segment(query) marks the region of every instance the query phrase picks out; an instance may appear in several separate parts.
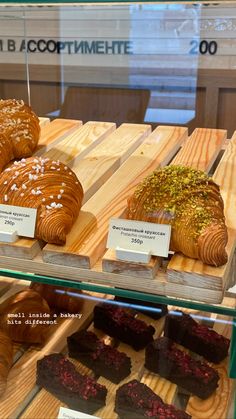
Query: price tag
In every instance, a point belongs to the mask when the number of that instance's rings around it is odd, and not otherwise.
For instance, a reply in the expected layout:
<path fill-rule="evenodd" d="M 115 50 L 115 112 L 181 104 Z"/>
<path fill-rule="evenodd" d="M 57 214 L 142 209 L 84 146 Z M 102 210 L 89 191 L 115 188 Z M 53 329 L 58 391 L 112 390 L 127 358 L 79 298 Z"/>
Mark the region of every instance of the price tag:
<path fill-rule="evenodd" d="M 145 262 L 145 257 L 142 261 L 142 255 L 153 255 L 165 257 L 168 257 L 171 231 L 171 226 L 166 224 L 157 224 L 153 223 L 129 220 L 112 218 L 109 225 L 109 230 L 107 243 L 107 247 L 110 248 L 116 249 L 121 256 L 120 258 L 124 260 L 137 261 Z"/>
<path fill-rule="evenodd" d="M 96 416 L 93 416 L 77 411 L 72 410 L 67 408 L 61 407 L 60 408 L 58 416 L 58 419 L 100 419 Z"/>
<path fill-rule="evenodd" d="M 15 206 L 0 204 L 0 241 L 15 241 L 12 239 L 16 238 L 16 235 L 28 237 L 34 238 L 37 209 L 25 207 Z"/>

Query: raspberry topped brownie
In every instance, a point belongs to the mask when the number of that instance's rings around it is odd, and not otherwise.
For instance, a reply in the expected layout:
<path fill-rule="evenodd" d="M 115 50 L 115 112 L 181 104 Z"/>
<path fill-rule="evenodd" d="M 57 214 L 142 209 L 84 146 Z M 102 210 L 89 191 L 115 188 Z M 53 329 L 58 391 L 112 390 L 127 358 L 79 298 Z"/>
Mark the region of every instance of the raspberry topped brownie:
<path fill-rule="evenodd" d="M 141 419 L 145 418 L 158 419 L 190 419 L 191 417 L 185 412 L 181 410 L 177 409 L 172 405 L 167 404 L 163 402 L 161 398 L 156 394 L 146 385 L 136 380 L 132 380 L 119 388 L 116 393 L 115 406 L 115 411 L 119 416 L 120 419 Z"/>
<path fill-rule="evenodd" d="M 95 374 L 106 378 L 114 383 L 118 383 L 130 374 L 131 368 L 131 360 L 126 354 L 117 350 L 117 349 L 105 344 L 100 340 L 97 337 L 93 332 L 83 330 L 73 334 L 67 338 L 67 342 L 69 351 L 69 356 L 78 360 L 89 368 L 92 369 Z"/>
<path fill-rule="evenodd" d="M 149 302 L 144 302 L 136 299 L 124 297 L 117 296 L 116 295 L 115 300 L 116 301 L 127 304 L 134 305 L 134 310 L 139 312 L 154 319 L 155 320 L 157 320 L 165 316 L 168 312 L 168 310 L 167 305 L 162 304 L 148 301 Z"/>
<path fill-rule="evenodd" d="M 177 347 L 174 342 L 166 337 L 160 337 L 146 347 L 145 360 L 145 367 L 149 370 L 167 379 L 190 392 L 191 393 L 203 399 L 207 398 L 215 391 L 218 386 L 219 376 L 218 372 L 212 368 L 205 362 L 200 361 L 193 358 L 188 354 Z"/>
<path fill-rule="evenodd" d="M 189 315 L 182 312 L 183 311 L 176 310 L 176 311 L 167 315 L 165 323 L 164 335 L 194 352 L 202 356 L 210 362 L 219 363 L 228 355 L 230 340 L 208 327 L 200 324 Z"/>
<path fill-rule="evenodd" d="M 147 324 L 143 321 L 135 318 L 134 313 L 131 313 L 127 310 L 118 306 L 115 304 L 106 303 L 102 303 L 95 306 L 94 311 L 94 326 L 97 328 L 102 330 L 109 335 L 118 339 L 121 341 L 126 343 L 133 347 L 137 351 L 146 347 L 148 343 L 152 341 L 155 330 L 153 326 Z"/>
<path fill-rule="evenodd" d="M 47 390 L 60 400 L 68 405 L 69 408 L 82 411 L 91 414 L 100 408 L 105 405 L 107 390 L 105 386 L 98 384 L 96 380 L 86 375 L 83 375 L 78 372 L 73 364 L 61 354 L 55 353 L 46 356 L 37 362 L 37 378 L 36 383 Z"/>

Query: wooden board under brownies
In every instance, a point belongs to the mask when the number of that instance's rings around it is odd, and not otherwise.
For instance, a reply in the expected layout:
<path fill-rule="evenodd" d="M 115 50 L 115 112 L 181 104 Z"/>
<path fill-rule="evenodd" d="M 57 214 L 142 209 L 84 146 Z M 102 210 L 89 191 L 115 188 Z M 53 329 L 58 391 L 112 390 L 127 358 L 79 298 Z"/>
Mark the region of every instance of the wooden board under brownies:
<path fill-rule="evenodd" d="M 14 362 L 8 377 L 6 391 L 0 401 L 0 416 L 5 419 L 11 417 L 21 419 L 44 418 L 57 419 L 60 406 L 67 406 L 47 391 L 38 387 L 36 383 L 36 365 L 38 360 L 49 354 L 56 352 L 62 353 L 68 357 L 67 337 L 76 331 L 85 329 L 93 332 L 107 344 L 114 343 L 118 350 L 127 354 L 131 359 L 132 366 L 131 374 L 118 384 L 114 384 L 104 377 L 98 377 L 98 383 L 107 386 L 108 392 L 105 406 L 94 413 L 98 417 L 102 419 L 118 419 L 114 409 L 114 405 L 116 389 L 121 385 L 135 379 L 147 385 L 166 402 L 184 410 L 195 419 L 199 418 L 199 411 L 203 419 L 228 419 L 233 417 L 229 411 L 231 407 L 234 390 L 233 380 L 228 378 L 228 357 L 218 364 L 211 364 L 218 372 L 220 377 L 218 389 L 206 400 L 202 400 L 195 396 L 191 396 L 176 385 L 154 373 L 149 372 L 144 366 L 145 350 L 136 351 L 126 344 L 111 338 L 100 330 L 95 329 L 93 321 L 93 308 L 99 302 L 86 298 L 81 308 L 81 318 L 58 318 L 57 324 L 49 326 L 44 346 L 14 343 Z M 231 336 L 230 317 L 191 311 L 184 308 L 183 312 L 197 314 L 198 321 L 211 326 L 215 330 L 229 339 Z M 0 304 L 10 296 L 28 287 L 29 283 L 25 281 L 9 279 L 1 289 Z M 162 335 L 165 321 L 165 317 L 155 320 L 138 312 L 137 318 L 143 320 L 155 328 L 154 339 Z M 79 372 L 93 376 L 93 372 L 80 362 L 69 358 L 75 365 Z M 224 297 L 224 306 L 235 307 L 235 298 Z M 113 297 L 93 293 L 91 297 L 109 298 Z M 175 307 L 169 305 L 168 309 L 174 311 Z"/>

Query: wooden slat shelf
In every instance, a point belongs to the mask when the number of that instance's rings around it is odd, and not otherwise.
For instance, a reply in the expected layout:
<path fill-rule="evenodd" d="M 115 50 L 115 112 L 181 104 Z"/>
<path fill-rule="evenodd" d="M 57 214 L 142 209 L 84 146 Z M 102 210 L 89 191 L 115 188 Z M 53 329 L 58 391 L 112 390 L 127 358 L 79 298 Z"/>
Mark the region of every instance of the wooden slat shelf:
<path fill-rule="evenodd" d="M 59 119 L 52 122 L 42 120 L 41 136 L 39 146 L 41 155 L 60 160 L 66 163 L 75 171 L 83 186 L 85 194 L 82 209 L 70 233 L 64 246 L 45 244 L 34 239 L 21 238 L 14 243 L 0 243 L 0 268 L 30 272 L 42 275 L 100 284 L 143 292 L 187 299 L 216 304 L 221 302 L 231 275 L 230 271 L 236 243 L 236 205 L 234 180 L 236 176 L 236 134 L 226 144 L 227 132 L 223 130 L 197 128 L 189 138 L 186 127 L 160 126 L 152 132 L 150 125 L 138 124 L 123 124 L 117 128 L 112 122 L 88 122 L 83 125 L 81 121 Z M 149 264 L 135 264 L 122 262 L 116 259 L 114 251 L 105 249 L 110 217 L 123 217 L 126 209 L 127 199 L 141 180 L 155 169 L 169 164 L 183 164 L 206 171 L 213 170 L 213 178 L 220 186 L 225 205 L 225 213 L 229 236 L 227 250 L 229 259 L 226 265 L 216 268 L 205 265 L 201 262 L 176 254 L 171 257 L 166 269 L 162 269 L 162 259 L 153 256 Z"/>

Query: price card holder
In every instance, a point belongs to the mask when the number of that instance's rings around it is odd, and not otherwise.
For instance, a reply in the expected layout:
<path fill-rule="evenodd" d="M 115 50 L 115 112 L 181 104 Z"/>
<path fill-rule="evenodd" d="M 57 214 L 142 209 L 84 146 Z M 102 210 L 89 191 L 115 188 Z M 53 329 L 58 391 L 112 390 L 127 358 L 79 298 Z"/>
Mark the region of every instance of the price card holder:
<path fill-rule="evenodd" d="M 171 225 L 159 224 L 137 221 L 112 218 L 110 221 L 107 245 L 108 248 L 115 249 L 117 259 L 133 262 L 148 263 L 152 255 L 168 257 L 171 231 Z"/>
<path fill-rule="evenodd" d="M 0 204 L 0 241 L 5 242 L 13 242 L 17 240 L 18 236 L 21 236 L 33 238 L 34 236 L 36 219 L 37 213 L 37 209 L 33 208 L 15 206 Z"/>
<path fill-rule="evenodd" d="M 1 227 L 0 230 L 0 242 L 4 242 L 11 243 L 15 242 L 18 238 L 17 231 L 11 230 L 6 230 Z"/>
<path fill-rule="evenodd" d="M 78 411 L 76 411 L 72 410 L 64 407 L 60 407 L 59 413 L 58 415 L 58 419 L 100 419 L 96 416 L 89 415 Z"/>
<path fill-rule="evenodd" d="M 143 263 L 149 263 L 149 262 L 151 258 L 151 253 L 149 252 L 140 251 L 136 250 L 136 251 L 125 249 L 119 248 L 121 247 L 116 247 L 115 252 L 116 250 L 116 255 L 117 259 L 125 261 L 129 261 Z"/>

